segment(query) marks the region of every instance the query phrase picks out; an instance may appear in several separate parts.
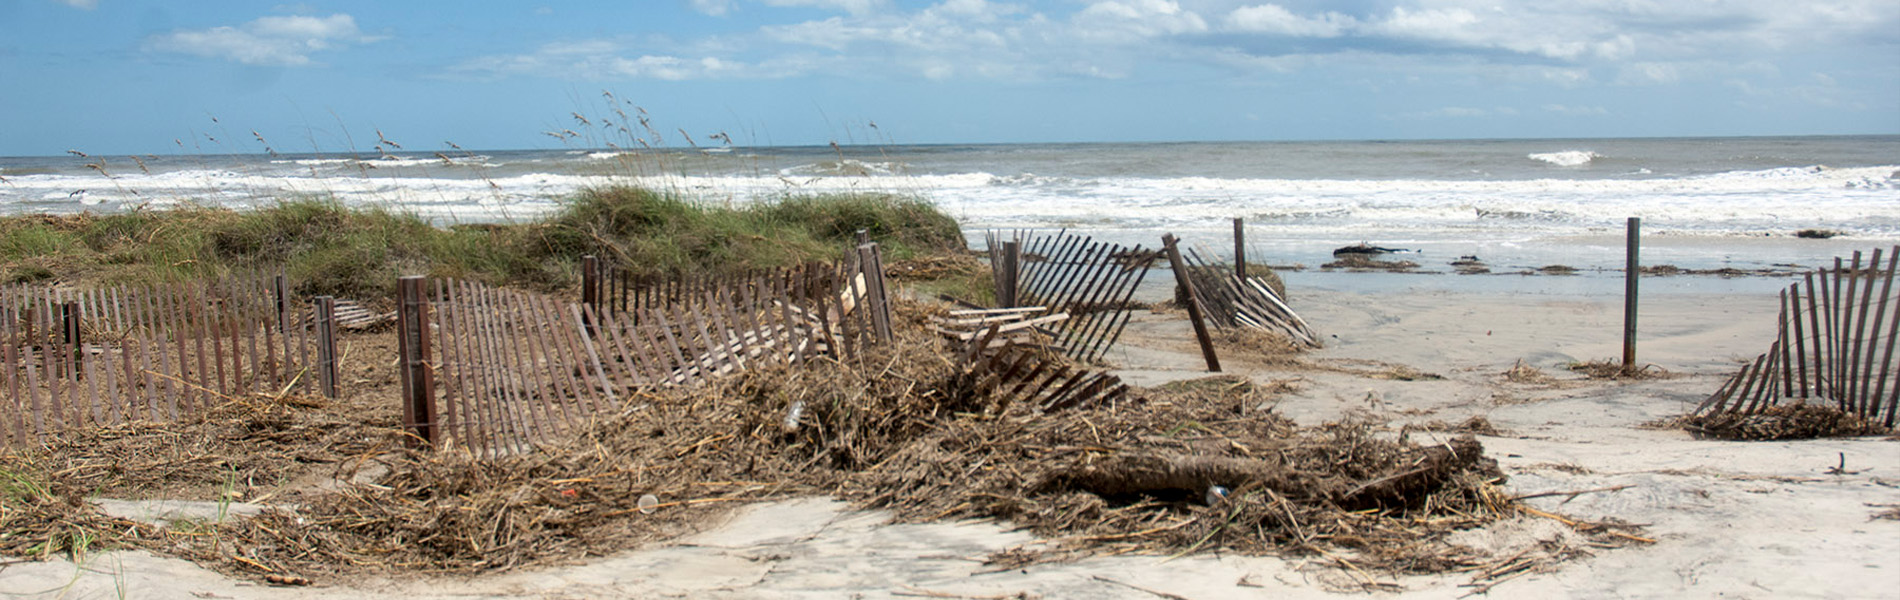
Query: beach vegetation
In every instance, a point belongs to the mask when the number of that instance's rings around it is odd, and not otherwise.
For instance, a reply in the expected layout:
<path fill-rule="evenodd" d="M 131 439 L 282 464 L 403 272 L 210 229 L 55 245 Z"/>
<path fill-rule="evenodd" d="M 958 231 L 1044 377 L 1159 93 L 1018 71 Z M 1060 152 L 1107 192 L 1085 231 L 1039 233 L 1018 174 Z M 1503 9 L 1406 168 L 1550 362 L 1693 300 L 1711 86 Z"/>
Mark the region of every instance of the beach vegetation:
<path fill-rule="evenodd" d="M 439 227 L 417 214 L 379 206 L 350 206 L 326 197 L 287 198 L 258 208 L 241 210 L 192 204 L 112 214 L 28 215 L 0 219 L 0 280 L 11 282 L 53 281 L 110 285 L 145 285 L 261 271 L 286 273 L 303 294 L 374 300 L 392 295 L 396 278 L 405 275 L 449 277 L 548 291 L 576 286 L 581 256 L 599 255 L 638 273 L 733 273 L 839 258 L 861 229 L 883 245 L 888 261 L 961 249 L 962 237 L 955 221 L 924 199 L 893 194 L 867 193 L 788 196 L 733 207 L 702 202 L 677 193 L 632 187 L 607 187 L 581 191 L 558 210 L 542 218 L 517 223 Z"/>

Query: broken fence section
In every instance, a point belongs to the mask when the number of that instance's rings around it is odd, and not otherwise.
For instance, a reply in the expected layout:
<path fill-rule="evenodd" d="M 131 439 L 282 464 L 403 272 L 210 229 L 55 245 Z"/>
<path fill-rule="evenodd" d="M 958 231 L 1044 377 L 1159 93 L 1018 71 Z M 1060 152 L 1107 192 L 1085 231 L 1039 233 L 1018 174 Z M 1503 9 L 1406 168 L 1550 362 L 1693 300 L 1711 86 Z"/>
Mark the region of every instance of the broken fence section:
<path fill-rule="evenodd" d="M 47 434 L 66 428 L 137 421 L 174 421 L 195 416 L 220 405 L 259 396 L 275 397 L 293 390 L 334 395 L 334 359 L 320 347 L 322 319 L 293 297 L 284 278 L 256 275 L 196 284 L 78 290 L 22 285 L 0 287 L 0 422 L 0 444 L 31 445 Z"/>
<path fill-rule="evenodd" d="M 802 361 L 821 354 L 848 358 L 890 337 L 890 315 L 875 244 L 857 260 L 838 264 L 814 264 L 737 276 L 640 280 L 593 260 L 583 270 L 583 302 L 568 302 L 541 295 L 449 280 L 434 281 L 424 301 L 411 308 L 405 301 L 403 363 L 418 365 L 415 376 L 405 378 L 406 421 L 420 442 L 465 449 L 481 457 L 518 453 L 600 416 L 619 412 L 635 391 L 702 384 L 708 379 L 763 365 Z M 409 342 L 412 330 L 432 332 Z"/>
<path fill-rule="evenodd" d="M 1900 245 L 1888 251 L 1882 268 L 1883 251 L 1876 249 L 1864 265 L 1862 252 L 1856 251 L 1849 264 L 1836 257 L 1834 267 L 1814 270 L 1782 292 L 1776 339 L 1767 351 L 1731 377 L 1693 412 L 1700 417 L 1746 417 L 1791 399 L 1806 403 L 1823 403 L 1891 428 L 1900 410 L 1900 372 L 1895 363 L 1895 340 L 1900 337 L 1900 298 L 1896 298 L 1893 283 L 1900 260 Z"/>
<path fill-rule="evenodd" d="M 1037 324 L 1061 322 L 1068 316 L 1061 313 L 1039 316 L 1042 307 L 955 310 L 932 326 L 933 330 L 957 342 L 964 349 L 960 354 L 964 368 L 958 388 L 990 399 L 989 412 L 1002 415 L 1013 406 L 1030 407 L 1039 412 L 1051 412 L 1071 408 L 1124 401 L 1128 398 L 1130 388 L 1117 377 L 1102 371 L 1073 366 L 1047 351 L 1042 336 L 1033 329 Z"/>
<path fill-rule="evenodd" d="M 1041 328 L 1051 336 L 1054 346 L 1072 358 L 1084 361 L 1098 361 L 1120 336 L 1132 316 L 1131 298 L 1159 256 L 1156 252 L 1138 246 L 1130 248 L 1064 232 L 1044 236 L 1025 231 L 1013 232 L 1008 238 L 993 230 L 987 237 L 999 308 L 1041 306 L 1070 317 Z"/>
<path fill-rule="evenodd" d="M 1232 266 L 1211 259 L 1213 252 L 1203 247 L 1199 249 L 1189 248 L 1184 257 L 1187 268 L 1185 280 L 1194 286 L 1209 319 L 1219 330 L 1245 327 L 1279 334 L 1306 348 L 1317 349 L 1323 347 L 1320 338 L 1296 312 L 1260 278 L 1240 275 Z"/>

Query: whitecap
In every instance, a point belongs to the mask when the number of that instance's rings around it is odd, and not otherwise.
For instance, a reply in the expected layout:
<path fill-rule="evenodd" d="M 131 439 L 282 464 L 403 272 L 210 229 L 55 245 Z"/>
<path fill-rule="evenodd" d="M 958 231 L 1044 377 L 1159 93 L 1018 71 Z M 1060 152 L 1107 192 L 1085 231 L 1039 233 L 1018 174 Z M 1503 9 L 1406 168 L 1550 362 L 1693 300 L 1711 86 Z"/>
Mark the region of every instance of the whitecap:
<path fill-rule="evenodd" d="M 1585 165 L 1604 156 L 1593 151 L 1585 150 L 1568 150 L 1564 151 L 1545 153 L 1535 153 L 1527 155 L 1527 158 L 1563 167 L 1577 167 Z"/>

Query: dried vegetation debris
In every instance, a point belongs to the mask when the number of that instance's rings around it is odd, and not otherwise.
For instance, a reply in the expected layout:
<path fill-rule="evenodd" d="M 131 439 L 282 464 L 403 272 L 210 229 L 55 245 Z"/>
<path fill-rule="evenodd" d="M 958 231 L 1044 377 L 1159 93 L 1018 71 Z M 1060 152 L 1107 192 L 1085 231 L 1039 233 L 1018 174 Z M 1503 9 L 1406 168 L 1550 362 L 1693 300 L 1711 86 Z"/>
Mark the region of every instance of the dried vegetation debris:
<path fill-rule="evenodd" d="M 1447 535 L 1518 513 L 1497 486 L 1502 477 L 1476 440 L 1467 436 L 1427 445 L 1396 439 L 1364 420 L 1302 427 L 1268 409 L 1280 386 L 1221 376 L 1140 391 L 1121 402 L 1093 404 L 1046 413 L 1027 405 L 998 406 L 971 388 L 947 344 L 916 326 L 914 314 L 895 342 L 847 363 L 822 357 L 797 365 L 755 370 L 702 387 L 636 394 L 621 414 L 604 416 L 535 452 L 489 460 L 401 450 L 393 418 L 350 424 L 327 408 L 257 403 L 192 423 L 126 425 L 120 432 L 78 432 L 16 462 L 43 467 L 9 474 L 7 502 L 0 516 L 0 554 L 70 553 L 76 540 L 140 547 L 186 557 L 238 576 L 334 579 L 358 573 L 468 573 L 584 559 L 682 535 L 741 501 L 830 493 L 911 521 L 966 518 L 1003 520 L 1052 538 L 1046 551 L 1026 552 L 1027 561 L 1104 551 L 1289 553 L 1327 555 L 1350 567 L 1405 572 L 1485 569 L 1497 560 L 1445 542 Z M 235 473 L 272 473 L 304 464 L 322 465 L 339 476 L 371 455 L 389 468 L 379 478 L 292 493 L 297 505 L 181 530 L 107 518 L 80 498 L 92 489 L 139 497 L 142 490 L 225 490 Z M 221 454 L 224 462 L 192 470 L 113 470 L 101 464 L 97 447 L 152 461 L 176 460 L 174 446 Z M 640 498 L 651 495 L 660 501 L 652 513 L 640 509 Z"/>
<path fill-rule="evenodd" d="M 1770 405 L 1752 413 L 1731 412 L 1711 415 L 1687 415 L 1674 420 L 1670 425 L 1685 429 L 1697 435 L 1729 440 L 1775 440 L 1878 435 L 1890 433 L 1891 429 L 1878 422 L 1822 404 L 1811 404 L 1797 401 L 1785 404 Z"/>

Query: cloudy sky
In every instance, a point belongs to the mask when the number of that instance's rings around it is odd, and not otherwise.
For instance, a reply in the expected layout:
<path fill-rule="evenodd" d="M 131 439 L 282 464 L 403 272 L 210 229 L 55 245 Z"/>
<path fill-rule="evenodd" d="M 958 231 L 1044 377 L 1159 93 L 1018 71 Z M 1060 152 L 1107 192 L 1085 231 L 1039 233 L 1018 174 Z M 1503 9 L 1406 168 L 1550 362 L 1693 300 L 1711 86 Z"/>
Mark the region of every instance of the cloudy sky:
<path fill-rule="evenodd" d="M 646 111 L 656 129 L 704 137 L 724 131 L 738 144 L 902 143 L 1900 134 L 1900 3 L 1893 0 L 1337 0 L 1332 2 L 1236 0 L 696 0 L 517 2 L 306 2 L 89 0 L 0 0 L 0 154 L 260 152 L 253 130 L 284 152 L 371 147 L 379 132 L 408 149 L 559 147 L 563 142 L 543 133 L 574 127 L 571 113 L 604 115 L 605 91 Z"/>

